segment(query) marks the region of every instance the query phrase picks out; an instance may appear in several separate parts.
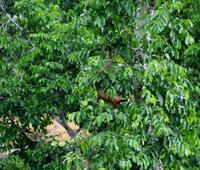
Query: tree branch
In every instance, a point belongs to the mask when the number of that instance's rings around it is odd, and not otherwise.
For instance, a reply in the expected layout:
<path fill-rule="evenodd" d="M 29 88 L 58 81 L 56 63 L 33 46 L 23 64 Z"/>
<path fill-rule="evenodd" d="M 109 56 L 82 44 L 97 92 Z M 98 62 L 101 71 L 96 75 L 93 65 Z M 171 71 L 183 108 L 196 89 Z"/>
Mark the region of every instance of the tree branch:
<path fill-rule="evenodd" d="M 81 130 L 79 128 L 77 132 L 76 132 L 71 128 L 69 126 L 66 119 L 65 114 L 66 113 L 62 112 L 61 111 L 60 116 L 61 119 L 60 120 L 59 118 L 55 120 L 62 125 L 66 130 L 70 136 L 70 137 L 74 138 L 76 134 Z"/>
<path fill-rule="evenodd" d="M 107 52 L 108 61 L 106 62 L 103 68 L 99 71 L 99 75 L 102 75 L 105 71 L 108 67 L 109 69 L 110 64 L 111 66 L 112 60 L 112 53 L 111 49 L 108 49 Z"/>

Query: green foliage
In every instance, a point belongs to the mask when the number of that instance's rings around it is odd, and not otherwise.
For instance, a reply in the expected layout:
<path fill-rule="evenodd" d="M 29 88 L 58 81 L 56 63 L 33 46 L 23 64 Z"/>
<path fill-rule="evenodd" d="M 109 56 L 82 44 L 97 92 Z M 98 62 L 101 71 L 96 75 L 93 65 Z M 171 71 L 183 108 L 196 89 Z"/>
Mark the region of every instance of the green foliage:
<path fill-rule="evenodd" d="M 44 141 L 41 141 L 34 149 L 28 148 L 29 149 L 23 151 L 19 150 L 16 150 L 12 152 L 12 154 L 2 159 L 0 159 L 0 169 L 7 170 L 14 170 L 14 169 L 18 170 L 22 170 L 37 169 L 37 170 L 42 169 L 47 170 L 52 169 L 56 170 L 65 169 L 65 157 L 66 153 L 69 149 L 69 147 L 66 142 L 62 142 L 58 143 L 54 140 L 52 139 L 48 144 Z M 20 158 L 24 157 L 23 158 L 23 159 Z"/>
<path fill-rule="evenodd" d="M 1 169 L 6 170 L 11 170 L 15 169 L 16 170 L 29 170 L 30 168 L 25 164 L 23 160 L 22 160 L 17 156 L 9 156 L 9 157 L 1 159 L 0 160 L 0 165 Z"/>
<path fill-rule="evenodd" d="M 25 162 L 28 162 L 28 165 L 33 168 L 36 169 L 42 169 L 47 170 L 51 169 L 58 170 L 63 169 L 65 168 L 65 164 L 64 159 L 65 161 L 65 155 L 67 151 L 68 153 L 69 147 L 65 144 L 66 143 L 53 146 L 55 145 L 49 144 L 54 142 L 56 141 L 52 140 L 47 145 L 47 143 L 43 141 L 38 144 L 34 149 L 30 149 L 24 152 Z"/>
<path fill-rule="evenodd" d="M 11 18 L 4 12 L 0 19 L 0 101 L 0 143 L 3 143 L 4 149 L 16 147 L 21 149 L 25 147 L 30 149 L 30 153 L 26 152 L 20 154 L 32 166 L 37 163 L 38 168 L 54 169 L 61 164 L 63 169 L 125 169 L 198 169 L 200 165 L 200 141 L 199 136 L 200 126 L 199 107 L 200 103 L 199 62 L 200 48 L 199 35 L 199 17 L 200 3 L 194 0 L 180 1 L 159 1 L 155 4 L 151 1 L 111 0 L 75 0 L 71 1 L 51 0 L 17 0 L 13 8 Z M 52 146 L 38 144 L 28 137 L 26 133 L 33 133 L 33 129 L 42 133 L 46 133 L 46 126 L 54 116 L 59 116 L 61 112 L 66 113 L 67 120 L 76 122 L 81 128 L 91 133 L 87 136 L 79 134 L 71 141 L 65 144 L 59 144 L 66 146 L 57 152 L 51 148 L 58 145 L 54 142 Z M 104 100 L 97 101 L 98 91 L 112 98 L 120 96 L 128 100 L 114 107 Z M 45 161 L 45 156 L 47 152 L 51 157 L 50 161 Z M 63 156 L 63 151 L 66 155 L 59 160 L 59 155 Z M 32 154 L 37 155 L 30 160 Z M 155 9 L 150 11 L 150 7 Z"/>

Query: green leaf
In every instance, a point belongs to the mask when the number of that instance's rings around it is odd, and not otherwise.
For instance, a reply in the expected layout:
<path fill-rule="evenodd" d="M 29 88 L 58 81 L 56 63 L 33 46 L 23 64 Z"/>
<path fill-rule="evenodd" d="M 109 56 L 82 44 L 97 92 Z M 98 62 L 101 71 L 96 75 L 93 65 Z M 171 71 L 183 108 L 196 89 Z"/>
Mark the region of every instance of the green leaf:
<path fill-rule="evenodd" d="M 188 45 L 193 44 L 194 43 L 194 39 L 191 35 L 187 35 L 187 37 L 185 39 L 185 44 Z"/>

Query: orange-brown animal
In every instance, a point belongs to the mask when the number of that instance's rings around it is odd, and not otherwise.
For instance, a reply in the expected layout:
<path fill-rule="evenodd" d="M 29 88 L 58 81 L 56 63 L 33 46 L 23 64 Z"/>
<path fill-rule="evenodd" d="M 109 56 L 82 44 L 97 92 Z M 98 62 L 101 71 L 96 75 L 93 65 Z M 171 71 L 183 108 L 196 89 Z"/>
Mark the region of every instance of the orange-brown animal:
<path fill-rule="evenodd" d="M 97 94 L 97 98 L 98 102 L 100 99 L 105 101 L 106 102 L 110 103 L 113 107 L 119 106 L 118 105 L 122 102 L 124 102 L 128 100 L 126 99 L 125 99 L 120 96 L 116 96 L 115 98 L 111 98 L 111 96 L 109 95 L 107 96 L 103 93 L 98 92 Z"/>

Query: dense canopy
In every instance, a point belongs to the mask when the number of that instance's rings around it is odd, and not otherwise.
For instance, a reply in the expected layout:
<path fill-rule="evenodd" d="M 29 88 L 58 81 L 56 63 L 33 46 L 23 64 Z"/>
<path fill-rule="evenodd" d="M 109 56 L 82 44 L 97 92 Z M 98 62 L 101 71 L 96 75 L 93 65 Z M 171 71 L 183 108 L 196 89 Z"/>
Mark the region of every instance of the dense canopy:
<path fill-rule="evenodd" d="M 189 170 L 198 170 L 200 166 L 200 47 L 200 1 L 192 0 L 79 0 L 0 0 L 0 146 L 2 151 L 16 150 L 12 155 L 0 160 L 0 167 L 7 169 L 15 167 L 15 169 L 81 169 L 102 170 L 122 169 Z M 81 130 L 73 134 L 71 140 L 59 143 L 53 139 L 48 141 L 44 137 L 37 137 L 36 133 L 45 134 L 47 125 L 55 118 L 61 119 L 66 129 L 69 130 L 66 122 L 75 122 Z"/>

